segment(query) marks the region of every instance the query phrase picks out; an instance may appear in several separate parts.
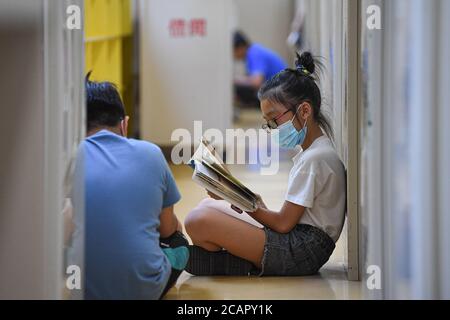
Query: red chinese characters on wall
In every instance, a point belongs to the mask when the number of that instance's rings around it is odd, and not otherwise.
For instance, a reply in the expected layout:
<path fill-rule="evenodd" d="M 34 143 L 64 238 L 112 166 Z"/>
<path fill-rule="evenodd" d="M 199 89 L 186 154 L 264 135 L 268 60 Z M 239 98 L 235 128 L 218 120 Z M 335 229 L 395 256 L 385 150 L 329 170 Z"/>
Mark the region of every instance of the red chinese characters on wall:
<path fill-rule="evenodd" d="M 185 20 L 181 19 L 171 19 L 169 23 L 169 28 L 170 36 L 174 38 L 178 38 L 185 37 L 186 33 L 186 31 L 185 33 L 186 25 Z"/>
<path fill-rule="evenodd" d="M 190 34 L 192 36 L 196 36 L 205 37 L 207 34 L 207 24 L 205 19 L 192 19 L 189 24 Z"/>
<path fill-rule="evenodd" d="M 207 23 L 206 19 L 202 18 L 198 18 L 187 20 L 180 18 L 174 18 L 169 21 L 169 33 L 170 37 L 175 38 L 198 37 L 207 37 Z"/>

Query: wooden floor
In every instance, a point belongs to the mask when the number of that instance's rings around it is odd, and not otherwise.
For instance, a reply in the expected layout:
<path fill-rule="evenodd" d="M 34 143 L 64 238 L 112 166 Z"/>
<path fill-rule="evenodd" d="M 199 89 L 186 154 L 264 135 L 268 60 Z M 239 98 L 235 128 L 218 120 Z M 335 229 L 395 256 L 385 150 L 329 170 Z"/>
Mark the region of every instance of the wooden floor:
<path fill-rule="evenodd" d="M 348 282 L 345 270 L 345 256 L 347 239 L 345 229 L 330 260 L 322 269 L 319 275 L 307 277 L 196 277 L 184 272 L 173 289 L 167 294 L 166 299 L 177 299 L 192 300 L 203 299 L 226 300 L 230 299 L 237 300 L 293 299 L 358 299 L 362 298 L 361 282 Z M 236 165 L 230 166 L 231 172 L 253 190 L 261 195 L 269 208 L 279 209 L 282 205 L 287 186 L 288 173 L 292 163 L 287 157 L 283 157 L 278 175 L 272 176 L 263 176 L 259 174 L 259 170 L 244 165 L 240 166 Z M 206 197 L 206 192 L 191 181 L 192 170 L 183 164 L 182 166 L 171 166 L 183 199 L 175 206 L 176 214 L 182 222 L 188 212 Z M 260 119 L 260 115 L 255 112 L 245 112 L 241 117 L 241 122 L 237 126 L 246 128 L 254 126 Z"/>

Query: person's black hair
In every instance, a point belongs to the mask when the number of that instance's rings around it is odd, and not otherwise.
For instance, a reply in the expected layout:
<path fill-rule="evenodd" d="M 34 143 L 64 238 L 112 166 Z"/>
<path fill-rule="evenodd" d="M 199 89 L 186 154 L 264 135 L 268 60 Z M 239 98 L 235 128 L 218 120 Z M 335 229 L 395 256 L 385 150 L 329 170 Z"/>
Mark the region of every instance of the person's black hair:
<path fill-rule="evenodd" d="M 117 127 L 125 117 L 125 111 L 123 103 L 117 88 L 113 83 L 107 82 L 97 82 L 89 80 L 91 72 L 89 72 L 86 77 L 85 85 L 86 87 L 87 111 L 87 130 L 89 131 L 97 128 L 108 127 Z"/>
<path fill-rule="evenodd" d="M 284 106 L 291 110 L 296 114 L 298 106 L 307 101 L 312 107 L 313 111 L 313 116 L 315 120 L 330 139 L 334 139 L 333 129 L 329 119 L 322 113 L 322 97 L 321 92 L 317 83 L 319 79 L 317 69 L 323 67 L 319 60 L 314 58 L 310 52 L 305 52 L 302 54 L 297 53 L 297 59 L 295 63 L 295 69 L 285 69 L 263 84 L 258 93 L 258 97 L 260 101 L 267 100 Z"/>
<path fill-rule="evenodd" d="M 240 47 L 246 47 L 250 46 L 251 43 L 250 42 L 246 35 L 242 32 L 241 31 L 237 31 L 234 33 L 233 40 L 233 48 L 236 49 Z"/>

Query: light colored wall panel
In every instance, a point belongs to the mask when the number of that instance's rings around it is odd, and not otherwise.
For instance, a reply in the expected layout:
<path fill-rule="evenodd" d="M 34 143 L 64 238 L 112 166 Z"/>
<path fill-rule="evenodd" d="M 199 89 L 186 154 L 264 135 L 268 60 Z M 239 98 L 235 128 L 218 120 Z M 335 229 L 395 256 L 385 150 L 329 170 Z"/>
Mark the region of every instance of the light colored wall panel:
<path fill-rule="evenodd" d="M 440 88 L 438 103 L 438 122 L 437 126 L 438 130 L 438 148 L 440 156 L 438 163 L 440 180 L 438 184 L 439 200 L 438 204 L 439 216 L 439 253 L 439 273 L 441 277 L 439 283 L 439 291 L 441 299 L 450 299 L 450 274 L 448 271 L 450 264 L 450 233 L 447 231 L 450 226 L 450 196 L 449 198 L 450 191 L 450 154 L 450 126 L 446 123 L 450 117 L 450 109 L 447 102 L 450 101 L 450 92 L 447 87 L 450 82 L 450 65 L 448 58 L 450 55 L 450 39 L 448 36 L 450 33 L 450 1 L 444 0 L 440 0 L 439 9 L 439 24 L 438 29 L 441 31 L 438 37 L 439 51 L 438 65 L 441 66 L 438 81 Z"/>
<path fill-rule="evenodd" d="M 363 31 L 364 117 L 362 130 L 364 142 L 362 168 L 363 185 L 361 202 L 363 229 L 367 236 L 363 261 L 364 266 L 375 265 L 380 267 L 382 282 L 380 290 L 367 290 L 367 297 L 391 299 L 436 299 L 447 298 L 450 287 L 448 273 L 449 256 L 448 243 L 449 214 L 448 207 L 449 174 L 448 165 L 448 143 L 449 135 L 446 123 L 448 116 L 448 76 L 449 72 L 448 53 L 448 5 L 446 1 L 405 0 L 391 1 L 363 1 L 363 5 L 376 4 L 381 6 L 383 30 Z M 415 65 L 426 65 L 417 69 Z"/>
<path fill-rule="evenodd" d="M 65 179 L 75 149 L 84 134 L 84 110 L 82 62 L 79 58 L 82 54 L 82 31 L 69 31 L 65 29 L 66 8 L 69 2 L 57 0 L 28 1 L 24 0 L 7 0 L 0 2 L 0 42 L 2 46 L 0 62 L 1 71 L 0 84 L 2 99 L 2 114 L 8 119 L 0 129 L 0 144 L 2 152 L 0 165 L 0 299 L 61 299 L 64 285 L 63 272 L 63 204 L 70 188 L 70 175 Z M 71 0 L 70 4 L 82 5 L 81 1 Z"/>
<path fill-rule="evenodd" d="M 204 0 L 149 0 L 140 2 L 141 66 L 141 76 L 140 89 L 141 93 L 140 110 L 141 136 L 145 139 L 161 145 L 172 145 L 171 138 L 173 130 L 183 128 L 193 131 L 194 121 L 202 119 L 204 128 L 215 128 L 222 130 L 231 127 L 232 117 L 232 81 L 231 22 L 232 2 L 225 0 L 212 1 Z M 187 23 L 198 18 L 207 20 L 207 33 L 205 37 L 190 36 L 188 28 L 184 37 L 171 37 L 169 28 L 170 20 L 181 19 Z"/>
<path fill-rule="evenodd" d="M 0 42 L 2 46 L 0 63 L 1 71 L 2 113 L 6 120 L 0 128 L 0 142 L 2 153 L 0 162 L 0 299 L 24 299 L 44 296 L 45 289 L 40 278 L 45 274 L 45 265 L 41 258 L 44 251 L 45 237 L 44 232 L 45 222 L 42 218 L 44 210 L 44 161 L 45 151 L 43 147 L 45 131 L 44 124 L 44 75 L 42 46 L 44 40 L 43 1 L 22 1 L 10 0 L 0 2 Z"/>

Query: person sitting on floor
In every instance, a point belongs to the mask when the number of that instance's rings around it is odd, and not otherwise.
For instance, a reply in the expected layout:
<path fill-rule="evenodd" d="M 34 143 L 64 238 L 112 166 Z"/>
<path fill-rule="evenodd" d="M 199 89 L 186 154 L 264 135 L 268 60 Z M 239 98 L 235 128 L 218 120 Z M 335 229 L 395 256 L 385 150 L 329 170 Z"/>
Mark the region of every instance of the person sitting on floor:
<path fill-rule="evenodd" d="M 186 271 L 195 275 L 241 275 L 256 274 L 268 276 L 299 276 L 315 274 L 329 259 L 335 248 L 335 243 L 343 230 L 346 204 L 346 179 L 345 168 L 332 143 L 332 127 L 321 111 L 322 102 L 321 93 L 316 81 L 316 60 L 307 52 L 298 57 L 295 69 L 285 69 L 263 85 L 259 92 L 262 113 L 267 122 L 263 127 L 270 132 L 278 128 L 280 146 L 290 149 L 301 147 L 302 151 L 293 159 L 294 165 L 290 173 L 288 188 L 283 207 L 278 211 L 270 210 L 260 198 L 257 210 L 253 212 L 237 214 L 225 202 L 208 199 L 201 202 L 186 218 L 185 227 L 194 244 L 190 249 L 190 257 Z M 212 194 L 213 199 L 220 199 Z"/>
<path fill-rule="evenodd" d="M 174 213 L 174 206 L 180 199 L 180 194 L 168 165 L 159 147 L 151 143 L 127 138 L 128 118 L 125 114 L 123 103 L 115 86 L 111 83 L 90 81 L 88 75 L 86 81 L 87 107 L 87 137 L 81 145 L 81 153 L 84 159 L 85 195 L 85 299 L 161 299 L 175 283 L 187 263 L 188 257 L 188 242 L 182 233 L 182 226 Z"/>
<path fill-rule="evenodd" d="M 281 56 L 272 50 L 257 43 L 253 43 L 239 30 L 234 33 L 233 45 L 234 59 L 238 61 L 245 61 L 246 69 L 246 75 L 242 76 L 236 76 L 234 80 L 235 95 L 235 99 L 239 104 L 247 106 L 259 106 L 259 101 L 257 95 L 258 91 L 264 82 L 270 79 L 276 74 L 286 68 L 287 64 Z"/>

